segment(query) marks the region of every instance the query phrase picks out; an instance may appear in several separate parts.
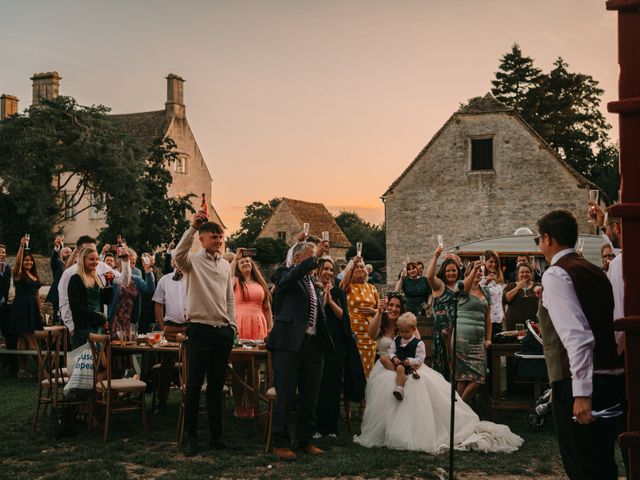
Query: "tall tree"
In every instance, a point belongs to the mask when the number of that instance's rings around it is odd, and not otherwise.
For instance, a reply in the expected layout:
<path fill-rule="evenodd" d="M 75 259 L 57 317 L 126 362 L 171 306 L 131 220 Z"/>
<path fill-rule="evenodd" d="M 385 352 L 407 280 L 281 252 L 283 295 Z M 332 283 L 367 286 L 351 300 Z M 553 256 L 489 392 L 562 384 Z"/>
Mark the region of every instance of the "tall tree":
<path fill-rule="evenodd" d="M 181 235 L 188 226 L 186 213 L 195 211 L 189 199 L 196 196 L 192 193 L 177 197 L 169 197 L 168 189 L 172 182 L 172 177 L 168 167 L 178 159 L 175 142 L 169 137 L 156 139 L 148 151 L 148 155 L 145 160 L 143 173 L 136 184 L 141 193 L 139 202 L 128 207 L 129 212 L 134 212 L 139 224 L 132 229 L 127 221 L 122 222 L 122 217 L 113 209 L 107 213 L 107 222 L 108 226 L 101 231 L 100 238 L 106 243 L 113 242 L 119 232 L 124 234 L 128 244 L 145 251 L 152 251 L 161 244 L 167 243 Z"/>
<path fill-rule="evenodd" d="M 134 229 L 136 221 L 128 211 L 129 206 L 139 200 L 139 190 L 134 187 L 143 170 L 140 147 L 124 133 L 117 129 L 107 116 L 109 109 L 103 106 L 80 106 L 73 98 L 62 96 L 31 106 L 24 115 L 16 115 L 0 122 L 0 197 L 3 209 L 12 209 L 0 216 L 0 232 L 5 242 L 17 245 L 19 236 L 26 231 L 32 235 L 32 244 L 35 250 L 48 251 L 52 229 L 72 213 L 78 215 L 82 210 L 106 205 L 107 210 Z M 82 198 L 93 199 L 82 208 Z"/>
<path fill-rule="evenodd" d="M 513 43 L 511 51 L 502 56 L 498 72 L 495 73 L 495 79 L 491 82 L 493 86 L 492 93 L 496 98 L 505 104 L 522 111 L 524 106 L 527 102 L 529 90 L 537 85 L 541 78 L 542 72 L 539 68 L 535 67 L 533 59 L 528 56 L 523 56 L 520 46 L 516 43 Z"/>
<path fill-rule="evenodd" d="M 247 247 L 255 242 L 259 234 L 262 230 L 275 209 L 279 204 L 282 198 L 274 198 L 265 203 L 258 201 L 253 202 L 245 208 L 245 214 L 240 224 L 240 229 L 232 234 L 227 241 L 227 246 L 234 250 L 239 247 Z"/>

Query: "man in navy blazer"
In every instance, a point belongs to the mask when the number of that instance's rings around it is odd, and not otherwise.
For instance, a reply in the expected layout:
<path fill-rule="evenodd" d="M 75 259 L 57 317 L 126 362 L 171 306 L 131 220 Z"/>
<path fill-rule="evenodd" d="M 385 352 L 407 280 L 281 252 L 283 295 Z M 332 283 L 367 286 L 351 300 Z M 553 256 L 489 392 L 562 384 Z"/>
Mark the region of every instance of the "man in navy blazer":
<path fill-rule="evenodd" d="M 318 292 L 311 274 L 317 268 L 317 261 L 328 249 L 325 242 L 317 246 L 309 242 L 302 242 L 295 245 L 293 252 L 293 264 L 290 268 L 280 267 L 271 279 L 276 286 L 273 299 L 274 324 L 267 340 L 267 347 L 271 350 L 276 392 L 276 399 L 274 407 L 272 436 L 274 453 L 282 461 L 296 460 L 296 454 L 292 451 L 288 425 L 291 410 L 298 394 L 298 408 L 296 430 L 298 446 L 307 453 L 317 456 L 325 452 L 311 444 L 311 439 L 316 430 L 316 411 L 322 373 L 324 352 L 331 351 L 333 346 L 326 324 L 322 297 Z"/>

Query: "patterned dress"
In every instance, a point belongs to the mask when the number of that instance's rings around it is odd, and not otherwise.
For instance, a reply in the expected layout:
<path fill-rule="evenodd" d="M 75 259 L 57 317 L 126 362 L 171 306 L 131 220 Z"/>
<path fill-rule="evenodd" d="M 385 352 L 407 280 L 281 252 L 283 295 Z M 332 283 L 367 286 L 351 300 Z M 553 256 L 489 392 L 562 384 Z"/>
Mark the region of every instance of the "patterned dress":
<path fill-rule="evenodd" d="M 368 377 L 375 361 L 376 349 L 376 340 L 371 338 L 368 333 L 368 327 L 370 322 L 371 316 L 367 316 L 360 312 L 360 307 L 367 307 L 376 308 L 378 303 L 378 294 L 375 286 L 367 283 L 360 284 L 352 282 L 348 289 L 347 298 L 348 307 L 352 330 L 356 335 L 358 348 L 363 366 L 365 374 Z"/>
<path fill-rule="evenodd" d="M 484 347 L 485 335 L 485 316 L 490 304 L 487 300 L 489 293 L 486 287 L 481 287 L 484 294 L 482 300 L 471 294 L 461 296 L 458 308 L 456 339 L 457 344 L 456 365 L 456 381 L 466 381 L 483 384 L 486 378 L 487 370 L 487 353 Z"/>
<path fill-rule="evenodd" d="M 133 314 L 136 300 L 139 294 L 139 291 L 135 281 L 132 280 L 128 285 L 121 285 L 120 288 L 119 296 L 112 327 L 111 328 L 111 335 L 112 339 L 117 339 L 117 332 L 122 331 L 128 333 L 130 332 Z"/>
<path fill-rule="evenodd" d="M 439 297 L 434 299 L 433 309 L 434 311 L 434 320 L 432 350 L 432 368 L 442 374 L 446 380 L 450 380 L 450 375 L 449 360 L 447 352 L 446 340 L 441 331 L 451 328 L 455 314 L 455 292 L 447 286 L 444 291 Z"/>

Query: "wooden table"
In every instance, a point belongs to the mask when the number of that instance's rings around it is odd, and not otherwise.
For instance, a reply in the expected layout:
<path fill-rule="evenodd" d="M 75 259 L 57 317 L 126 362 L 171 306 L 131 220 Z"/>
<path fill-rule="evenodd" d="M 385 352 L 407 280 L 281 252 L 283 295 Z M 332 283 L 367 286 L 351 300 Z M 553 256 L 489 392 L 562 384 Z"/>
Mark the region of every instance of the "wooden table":
<path fill-rule="evenodd" d="M 249 365 L 249 377 L 247 382 L 242 378 L 231 368 L 232 376 L 247 389 L 251 394 L 253 401 L 255 416 L 254 414 L 254 421 L 257 429 L 263 416 L 260 411 L 260 402 L 269 403 L 260 387 L 260 365 L 265 363 L 265 378 L 271 378 L 272 372 L 268 371 L 268 363 L 269 354 L 268 350 L 255 347 L 249 349 L 241 346 L 233 348 L 229 356 L 229 362 L 247 362 Z"/>
<path fill-rule="evenodd" d="M 526 410 L 535 404 L 535 399 L 527 400 L 501 400 L 501 382 L 502 378 L 501 360 L 503 357 L 508 358 L 515 358 L 515 354 L 523 349 L 522 343 L 492 343 L 491 348 L 492 376 L 492 405 L 494 409 L 500 410 Z"/>

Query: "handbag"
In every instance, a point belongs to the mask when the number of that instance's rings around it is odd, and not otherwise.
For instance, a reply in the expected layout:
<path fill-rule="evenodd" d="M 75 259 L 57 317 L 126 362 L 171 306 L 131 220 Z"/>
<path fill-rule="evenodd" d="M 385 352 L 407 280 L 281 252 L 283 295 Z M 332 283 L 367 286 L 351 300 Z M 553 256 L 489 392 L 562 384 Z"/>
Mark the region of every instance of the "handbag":
<path fill-rule="evenodd" d="M 87 343 L 71 352 L 71 356 L 72 362 L 70 362 L 71 367 L 69 380 L 64 388 L 63 393 L 67 400 L 81 400 L 87 398 L 93 393 L 94 387 L 94 361 L 90 346 Z"/>

